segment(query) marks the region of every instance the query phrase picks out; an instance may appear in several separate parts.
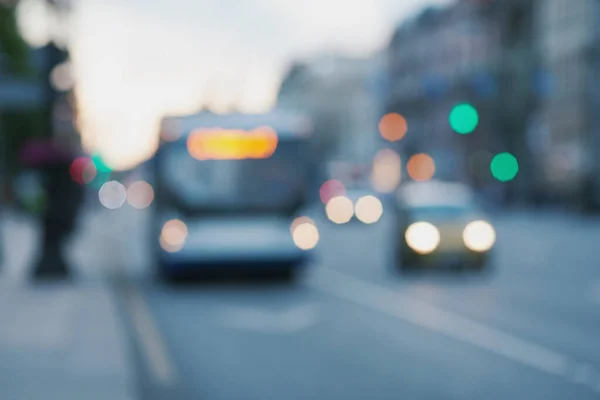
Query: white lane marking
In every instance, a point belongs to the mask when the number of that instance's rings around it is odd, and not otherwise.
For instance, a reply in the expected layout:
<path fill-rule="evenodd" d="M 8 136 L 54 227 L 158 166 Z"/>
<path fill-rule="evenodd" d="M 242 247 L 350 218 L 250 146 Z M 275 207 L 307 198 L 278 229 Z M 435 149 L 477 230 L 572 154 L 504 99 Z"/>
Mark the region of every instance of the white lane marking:
<path fill-rule="evenodd" d="M 225 325 L 232 328 L 247 330 L 263 333 L 295 333 L 313 326 L 318 322 L 319 316 L 317 308 L 312 305 L 305 305 L 282 312 L 270 312 L 253 308 L 232 308 L 224 310 L 221 314 Z"/>
<path fill-rule="evenodd" d="M 567 373 L 569 365 L 568 357 L 538 345 L 479 323 L 457 314 L 446 311 L 409 297 L 397 293 L 390 289 L 366 282 L 338 271 L 327 270 L 330 279 L 320 279 L 313 284 L 323 291 L 338 297 L 389 315 L 421 327 L 425 328 L 496 354 L 508 359 L 547 373 L 557 375 L 563 375 Z"/>
<path fill-rule="evenodd" d="M 165 345 L 150 311 L 139 289 L 131 287 L 126 290 L 125 298 L 128 310 L 132 319 L 138 341 L 141 346 L 141 351 L 156 381 L 163 385 L 167 385 L 172 384 L 176 377 L 175 369 Z"/>

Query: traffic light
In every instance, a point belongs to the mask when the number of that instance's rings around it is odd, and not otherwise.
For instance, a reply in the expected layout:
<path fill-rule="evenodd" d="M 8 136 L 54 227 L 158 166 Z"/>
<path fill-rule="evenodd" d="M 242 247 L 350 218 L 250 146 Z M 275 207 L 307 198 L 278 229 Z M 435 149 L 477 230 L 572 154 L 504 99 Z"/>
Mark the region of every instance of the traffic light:
<path fill-rule="evenodd" d="M 475 130 L 479 123 L 479 115 L 475 107 L 467 103 L 455 105 L 449 116 L 450 127 L 456 132 L 463 135 L 472 133 Z"/>

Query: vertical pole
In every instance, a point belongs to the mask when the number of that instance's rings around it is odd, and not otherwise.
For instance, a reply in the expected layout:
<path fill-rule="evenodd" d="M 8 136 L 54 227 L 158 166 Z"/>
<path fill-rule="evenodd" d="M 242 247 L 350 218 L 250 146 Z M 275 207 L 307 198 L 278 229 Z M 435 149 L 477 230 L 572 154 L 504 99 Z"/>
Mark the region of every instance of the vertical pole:
<path fill-rule="evenodd" d="M 52 161 L 43 167 L 47 182 L 47 203 L 43 218 L 42 246 L 40 258 L 34 268 L 32 276 L 36 279 L 44 278 L 59 279 L 69 278 L 71 272 L 67 264 L 64 254 L 64 248 L 68 235 L 73 231 L 76 211 L 81 202 L 77 184 L 70 179 L 69 170 L 70 159 L 62 159 Z M 50 76 L 56 66 L 66 61 L 67 53 L 51 42 L 46 48 L 45 83 L 45 135 L 51 154 L 55 151 L 55 144 L 54 108 L 60 94 L 52 85 Z"/>
<path fill-rule="evenodd" d="M 3 115 L 0 107 L 0 186 L 1 190 L 0 205 L 0 270 L 2 270 L 4 265 L 4 223 L 6 208 L 6 195 L 7 197 L 6 173 L 7 169 L 6 164 L 5 136 L 2 130 L 3 125 L 2 121 Z"/>

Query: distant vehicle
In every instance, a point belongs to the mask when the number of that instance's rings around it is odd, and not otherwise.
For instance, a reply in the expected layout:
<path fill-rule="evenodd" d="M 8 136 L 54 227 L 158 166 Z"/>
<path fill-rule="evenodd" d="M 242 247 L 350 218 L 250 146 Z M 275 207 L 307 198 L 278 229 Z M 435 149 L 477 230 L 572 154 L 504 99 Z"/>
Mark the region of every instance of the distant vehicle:
<path fill-rule="evenodd" d="M 340 193 L 329 199 L 325 205 L 325 213 L 328 219 L 332 222 L 339 225 L 354 222 L 360 222 L 364 224 L 373 224 L 379 221 L 383 213 L 383 206 L 382 202 L 374 191 L 360 187 L 351 187 L 347 187 Z"/>
<path fill-rule="evenodd" d="M 496 241 L 496 232 L 489 220 L 477 207 L 473 192 L 466 186 L 456 183 L 430 181 L 421 183 L 416 182 L 403 185 L 398 192 L 399 219 L 398 223 L 399 231 L 397 243 L 397 252 L 399 267 L 405 270 L 426 265 L 448 265 L 478 269 L 484 269 Z"/>
<path fill-rule="evenodd" d="M 310 252 L 319 242 L 319 232 L 313 221 L 302 214 L 309 195 L 310 168 L 318 164 L 311 160 L 308 142 L 312 127 L 309 120 L 299 115 L 276 111 L 268 114 L 250 115 L 239 114 L 221 115 L 207 113 L 163 119 L 163 141 L 153 161 L 155 194 L 152 240 L 160 273 L 167 277 L 180 277 L 207 267 L 252 269 L 284 274 L 290 276 L 308 261 Z"/>
<path fill-rule="evenodd" d="M 344 161 L 332 161 L 327 164 L 327 174 L 328 180 L 322 183 L 320 190 L 320 198 L 324 205 L 323 210 L 328 220 L 339 225 L 354 222 L 361 222 L 365 224 L 373 224 L 379 221 L 383 213 L 383 205 L 379 194 L 370 187 L 369 178 L 370 166 Z"/>

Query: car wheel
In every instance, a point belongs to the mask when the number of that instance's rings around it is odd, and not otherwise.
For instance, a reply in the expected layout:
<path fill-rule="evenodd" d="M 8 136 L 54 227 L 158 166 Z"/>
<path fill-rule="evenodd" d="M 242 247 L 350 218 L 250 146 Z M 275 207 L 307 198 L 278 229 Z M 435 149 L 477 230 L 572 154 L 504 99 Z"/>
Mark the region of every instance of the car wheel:
<path fill-rule="evenodd" d="M 156 251 L 154 258 L 154 275 L 156 279 L 160 282 L 167 284 L 172 284 L 179 283 L 186 280 L 189 280 L 191 276 L 176 268 L 171 265 L 165 261 L 159 251 Z"/>
<path fill-rule="evenodd" d="M 163 261 L 157 258 L 155 264 L 155 275 L 159 281 L 166 283 L 171 283 L 177 280 L 177 276 L 173 272 Z"/>
<path fill-rule="evenodd" d="M 395 266 L 397 270 L 402 272 L 406 272 L 415 271 L 416 267 L 414 260 L 406 254 L 406 252 L 399 248 L 397 251 L 395 262 Z"/>
<path fill-rule="evenodd" d="M 475 271 L 478 272 L 482 272 L 487 271 L 491 269 L 489 265 L 488 259 L 489 258 L 484 255 L 480 255 L 471 263 L 471 267 L 470 269 Z"/>
<path fill-rule="evenodd" d="M 287 283 L 291 283 L 295 281 L 299 272 L 298 268 L 292 265 L 283 268 L 273 273 L 273 277 L 278 280 Z"/>
<path fill-rule="evenodd" d="M 400 265 L 399 268 L 402 272 L 407 273 L 414 272 L 418 270 L 417 266 L 413 261 L 405 259 L 406 260 L 402 260 Z"/>

